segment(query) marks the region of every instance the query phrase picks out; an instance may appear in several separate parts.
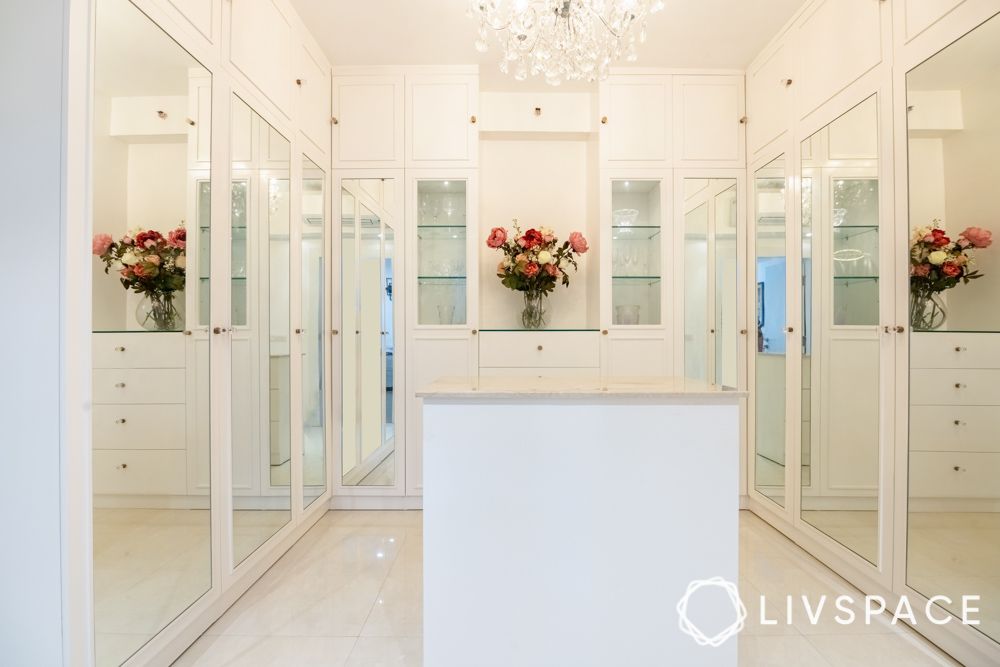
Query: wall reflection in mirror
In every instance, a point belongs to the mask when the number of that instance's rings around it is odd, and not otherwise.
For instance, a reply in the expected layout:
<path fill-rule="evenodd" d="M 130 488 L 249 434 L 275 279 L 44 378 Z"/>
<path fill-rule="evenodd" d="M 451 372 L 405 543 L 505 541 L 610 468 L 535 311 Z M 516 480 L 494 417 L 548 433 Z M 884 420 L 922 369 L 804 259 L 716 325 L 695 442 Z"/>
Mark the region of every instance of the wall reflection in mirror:
<path fill-rule="evenodd" d="M 393 486 L 397 480 L 395 373 L 395 328 L 398 296 L 394 295 L 397 249 L 397 235 L 391 211 L 395 185 L 392 180 L 362 179 L 342 181 L 341 211 L 343 364 L 343 432 L 341 458 L 342 483 L 346 486 Z"/>
<path fill-rule="evenodd" d="M 198 318 L 199 307 L 207 308 L 208 260 L 196 241 L 210 225 L 211 74 L 127 0 L 98 0 L 96 14 L 93 125 L 93 218 L 94 222 L 93 315 L 93 387 L 94 595 L 96 664 L 103 666 L 121 664 L 212 587 L 212 548 L 210 515 L 209 334 Z"/>
<path fill-rule="evenodd" d="M 785 157 L 781 156 L 756 171 L 754 176 L 755 208 L 755 265 L 756 351 L 753 384 L 755 411 L 755 446 L 754 479 L 755 489 L 781 506 L 785 506 L 785 485 L 786 307 L 786 174 Z"/>
<path fill-rule="evenodd" d="M 739 333 L 737 305 L 738 291 L 737 268 L 737 181 L 730 178 L 689 178 L 684 180 L 684 326 L 685 376 L 703 380 L 719 385 L 733 387 L 738 385 L 738 355 Z"/>
<path fill-rule="evenodd" d="M 232 183 L 241 185 L 232 189 L 230 231 L 233 257 L 246 257 L 245 263 L 231 261 L 232 329 L 229 333 L 232 343 L 231 381 L 232 401 L 232 425 L 233 565 L 239 564 L 291 519 L 290 472 L 291 451 L 290 354 L 290 145 L 287 139 L 237 96 L 232 97 L 231 128 Z"/>
<path fill-rule="evenodd" d="M 801 448 L 802 481 L 801 515 L 804 520 L 875 565 L 879 555 L 879 495 L 880 297 L 879 137 L 877 98 L 872 96 L 802 142 L 801 201 L 802 307 L 801 362 L 802 381 Z"/>
<path fill-rule="evenodd" d="M 948 611 L 959 614 L 962 594 L 981 594 L 978 630 L 1000 641 L 1000 579 L 997 574 L 997 555 L 1000 551 L 1000 397 L 1000 251 L 991 236 L 1000 233 L 996 202 L 997 183 L 996 156 L 1000 151 L 1000 18 L 995 17 L 909 72 L 906 78 L 909 173 L 909 224 L 911 244 L 910 312 L 909 471 L 907 530 L 907 584 L 925 596 L 946 596 L 955 602 L 938 601 Z M 926 239 L 947 255 L 929 257 Z M 983 276 L 966 284 L 960 278 L 974 270 Z M 946 237 L 937 242 L 930 228 L 937 224 Z"/>
<path fill-rule="evenodd" d="M 326 245 L 325 236 L 326 184 L 324 171 L 307 157 L 303 157 L 302 164 L 303 181 L 301 199 L 302 324 L 301 333 L 303 450 L 304 507 L 325 492 L 327 475 L 325 408 L 326 397 L 324 344 L 326 328 Z"/>

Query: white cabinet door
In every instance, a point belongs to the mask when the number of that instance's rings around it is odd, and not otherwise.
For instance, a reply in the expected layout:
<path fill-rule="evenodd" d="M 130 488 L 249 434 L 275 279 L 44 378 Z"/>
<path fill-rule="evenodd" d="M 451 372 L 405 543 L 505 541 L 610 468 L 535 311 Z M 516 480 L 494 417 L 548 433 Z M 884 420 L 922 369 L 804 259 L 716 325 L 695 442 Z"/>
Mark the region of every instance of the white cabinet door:
<path fill-rule="evenodd" d="M 210 167 L 211 160 L 212 92 L 212 82 L 211 75 L 190 76 L 189 81 L 188 118 L 194 123 L 189 125 L 188 133 L 189 137 L 189 166 L 194 169 L 206 169 Z"/>
<path fill-rule="evenodd" d="M 601 161 L 604 166 L 668 166 L 671 158 L 672 77 L 664 75 L 620 75 L 609 77 L 600 87 L 600 147 Z"/>
<path fill-rule="evenodd" d="M 745 111 L 744 78 L 740 76 L 675 76 L 673 93 L 674 103 L 674 136 L 675 158 L 678 165 L 698 167 L 745 167 L 744 115 Z"/>
<path fill-rule="evenodd" d="M 210 42 L 214 42 L 213 27 L 213 20 L 217 14 L 218 5 L 216 0 L 168 0 L 171 5 L 199 32 Z"/>
<path fill-rule="evenodd" d="M 331 119 L 331 80 L 330 73 L 322 58 L 313 54 L 307 45 L 301 43 L 297 56 L 297 82 L 299 89 L 299 98 L 298 111 L 300 128 L 304 136 L 325 154 L 329 151 Z"/>
<path fill-rule="evenodd" d="M 657 332 L 648 334 L 637 332 L 622 332 L 612 331 L 608 335 L 605 372 L 606 376 L 614 378 L 668 376 L 671 372 L 669 349 L 665 333 Z"/>
<path fill-rule="evenodd" d="M 404 88 L 402 76 L 334 76 L 333 83 L 333 155 L 335 168 L 402 168 L 404 164 L 403 146 L 404 126 Z"/>
<path fill-rule="evenodd" d="M 290 114 L 292 89 L 295 77 L 292 73 L 293 33 L 291 23 L 274 0 L 231 0 L 230 4 L 230 24 L 229 28 L 230 62 L 286 114 Z"/>
<path fill-rule="evenodd" d="M 421 333 L 413 336 L 408 354 L 409 382 L 407 407 L 408 415 L 407 419 L 408 427 L 406 442 L 406 495 L 422 495 L 423 434 L 422 417 L 422 400 L 415 397 L 414 393 L 438 379 L 445 377 L 473 377 L 478 371 L 476 356 L 476 338 L 467 331 Z"/>
<path fill-rule="evenodd" d="M 801 20 L 796 31 L 798 72 L 795 82 L 798 118 L 804 118 L 880 63 L 882 59 L 882 7 L 888 12 L 888 4 L 869 0 L 824 0 L 815 4 L 813 10 Z"/>
<path fill-rule="evenodd" d="M 747 92 L 748 108 L 747 141 L 751 158 L 755 157 L 758 152 L 779 138 L 787 131 L 790 121 L 791 86 L 794 82 L 792 73 L 794 68 L 791 58 L 791 48 L 787 41 L 779 44 L 761 60 L 752 65 L 747 76 Z"/>
<path fill-rule="evenodd" d="M 478 158 L 478 75 L 416 75 L 406 77 L 406 153 L 407 167 L 477 167 Z"/>

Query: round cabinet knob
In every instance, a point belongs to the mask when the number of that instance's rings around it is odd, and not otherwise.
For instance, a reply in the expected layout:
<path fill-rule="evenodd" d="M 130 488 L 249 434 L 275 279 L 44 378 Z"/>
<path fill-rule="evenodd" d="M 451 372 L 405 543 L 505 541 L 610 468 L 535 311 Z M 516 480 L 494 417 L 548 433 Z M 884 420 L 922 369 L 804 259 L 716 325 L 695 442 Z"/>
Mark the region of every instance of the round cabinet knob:
<path fill-rule="evenodd" d="M 747 329 L 741 329 L 739 333 L 742 335 L 747 335 L 748 331 Z"/>
<path fill-rule="evenodd" d="M 794 333 L 794 328 L 790 326 L 786 328 L 786 331 L 789 333 Z"/>
<path fill-rule="evenodd" d="M 601 333 L 606 336 L 610 334 L 609 333 L 607 329 L 603 329 Z"/>
<path fill-rule="evenodd" d="M 710 329 L 709 332 L 711 334 L 715 334 L 716 332 L 717 331 L 713 328 L 714 329 Z"/>
<path fill-rule="evenodd" d="M 190 330 L 185 330 L 182 335 L 189 336 L 193 335 L 193 332 Z"/>
<path fill-rule="evenodd" d="M 537 348 L 538 351 L 542 351 L 543 350 L 543 346 L 542 345 L 538 345 Z"/>
<path fill-rule="evenodd" d="M 126 386 L 127 385 L 123 382 L 118 382 L 120 383 L 116 383 L 115 386 L 117 388 L 125 388 Z"/>
<path fill-rule="evenodd" d="M 115 351 L 120 352 L 125 352 L 126 350 L 127 349 L 123 346 L 117 346 L 116 348 L 115 346 Z"/>
<path fill-rule="evenodd" d="M 118 466 L 118 469 L 123 470 L 127 470 L 128 466 L 128 464 L 127 463 L 123 463 Z"/>
<path fill-rule="evenodd" d="M 304 329 L 300 328 L 296 328 L 295 331 L 296 334 L 302 334 L 306 331 Z"/>
<path fill-rule="evenodd" d="M 961 426 L 962 424 L 962 422 L 961 421 L 956 419 L 955 421 L 954 419 L 954 425 L 957 426 Z"/>
<path fill-rule="evenodd" d="M 960 346 L 956 346 L 955 349 L 956 352 L 962 352 L 968 349 Z"/>
<path fill-rule="evenodd" d="M 955 383 L 955 385 L 954 385 L 956 389 L 961 389 L 965 388 L 965 385 L 961 383 Z"/>
<path fill-rule="evenodd" d="M 959 472 L 961 471 L 961 467 L 959 466 L 955 466 L 953 467 L 954 471 Z"/>
<path fill-rule="evenodd" d="M 478 334 L 478 331 L 474 329 L 471 332 L 472 335 L 475 336 Z"/>
<path fill-rule="evenodd" d="M 470 123 L 472 124 L 476 124 L 478 121 L 477 117 L 474 115 L 473 114 L 470 118 Z"/>
<path fill-rule="evenodd" d="M 608 117 L 606 116 L 602 116 L 601 120 L 601 124 L 607 124 L 608 122 Z"/>
<path fill-rule="evenodd" d="M 905 327 L 903 326 L 896 326 L 895 328 L 895 332 L 900 334 L 905 332 Z"/>
<path fill-rule="evenodd" d="M 118 424 L 124 424 L 126 423 L 126 419 L 125 418 L 122 418 L 115 420 L 115 423 Z"/>
<path fill-rule="evenodd" d="M 335 336 L 338 335 L 339 335 L 339 330 L 334 329 L 332 330 L 331 331 L 331 335 Z"/>
<path fill-rule="evenodd" d="M 224 333 L 227 329 L 220 327 L 217 326 L 213 328 L 213 333 L 217 335 Z"/>

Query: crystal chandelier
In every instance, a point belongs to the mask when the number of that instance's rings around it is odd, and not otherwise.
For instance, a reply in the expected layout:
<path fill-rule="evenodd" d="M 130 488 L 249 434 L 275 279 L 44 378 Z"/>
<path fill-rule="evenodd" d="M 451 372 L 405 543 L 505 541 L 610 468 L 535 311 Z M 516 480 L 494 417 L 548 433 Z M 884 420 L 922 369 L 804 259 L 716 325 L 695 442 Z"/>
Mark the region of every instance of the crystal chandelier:
<path fill-rule="evenodd" d="M 663 9 L 663 0 L 470 0 L 469 15 L 479 20 L 479 35 L 475 45 L 478 51 L 487 52 L 489 32 L 494 32 L 503 52 L 500 69 L 504 73 L 513 72 L 515 79 L 524 80 L 530 76 L 543 75 L 549 84 L 557 85 L 567 80 L 592 81 L 605 78 L 612 63 L 623 57 L 628 61 L 637 60 L 636 45 L 645 41 L 647 16 Z"/>

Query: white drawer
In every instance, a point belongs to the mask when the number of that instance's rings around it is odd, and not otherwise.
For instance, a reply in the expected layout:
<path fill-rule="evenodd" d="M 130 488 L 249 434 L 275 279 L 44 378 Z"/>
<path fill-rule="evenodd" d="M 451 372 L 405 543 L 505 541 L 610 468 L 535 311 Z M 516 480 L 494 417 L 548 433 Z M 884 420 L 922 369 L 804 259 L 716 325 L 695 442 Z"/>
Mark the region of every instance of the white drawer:
<path fill-rule="evenodd" d="M 994 369 L 979 370 L 973 369 L 916 369 L 911 371 L 910 392 L 910 402 L 912 406 L 927 406 L 934 405 L 943 406 L 960 405 L 1000 406 L 1000 370 Z"/>
<path fill-rule="evenodd" d="M 479 367 L 500 368 L 545 368 L 600 367 L 600 332 L 581 331 L 577 332 L 535 331 L 498 332 L 481 331 L 479 345 Z"/>
<path fill-rule="evenodd" d="M 139 449 L 143 450 L 160 449 L 186 449 L 185 422 L 185 404 L 178 404 L 121 404 L 95 405 L 93 411 L 93 445 L 95 449 Z"/>
<path fill-rule="evenodd" d="M 979 369 L 1000 368 L 1000 334 L 990 333 L 964 333 L 937 332 L 933 333 L 914 333 L 911 337 L 911 368 L 972 368 Z"/>
<path fill-rule="evenodd" d="M 93 403 L 98 404 L 154 404 L 183 403 L 185 399 L 185 369 L 95 369 L 93 373 Z"/>
<path fill-rule="evenodd" d="M 93 472 L 94 492 L 100 494 L 157 495 L 182 495 L 186 493 L 186 455 L 184 451 L 142 450 L 111 450 L 95 449 L 93 453 Z"/>
<path fill-rule="evenodd" d="M 584 377 L 598 379 L 600 375 L 600 367 L 573 367 L 565 368 L 561 367 L 545 368 L 507 368 L 481 367 L 480 372 L 480 377 Z"/>
<path fill-rule="evenodd" d="M 909 496 L 919 498 L 1000 498 L 1000 454 L 989 453 L 912 452 L 910 456 L 909 477 L 910 481 Z"/>
<path fill-rule="evenodd" d="M 967 452 L 989 452 L 1000 453 L 1000 409 L 994 406 L 969 406 L 918 406 L 910 410 L 910 433 L 909 438 L 911 451 Z"/>
<path fill-rule="evenodd" d="M 93 368 L 176 368 L 185 366 L 185 338 L 182 333 L 174 332 L 164 333 L 95 333 L 92 338 Z"/>

